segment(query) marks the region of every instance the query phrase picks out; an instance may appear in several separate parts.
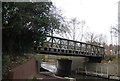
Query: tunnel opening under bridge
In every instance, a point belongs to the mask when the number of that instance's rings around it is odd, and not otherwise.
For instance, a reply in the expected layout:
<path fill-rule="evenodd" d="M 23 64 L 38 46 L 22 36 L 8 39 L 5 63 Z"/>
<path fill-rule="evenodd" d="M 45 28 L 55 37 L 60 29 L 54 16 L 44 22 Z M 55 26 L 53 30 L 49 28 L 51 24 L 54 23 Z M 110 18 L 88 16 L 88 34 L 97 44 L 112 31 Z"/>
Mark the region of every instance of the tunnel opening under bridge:
<path fill-rule="evenodd" d="M 88 57 L 89 61 L 88 59 L 88 62 L 93 63 L 101 63 L 101 62 L 103 59 L 103 57 Z"/>

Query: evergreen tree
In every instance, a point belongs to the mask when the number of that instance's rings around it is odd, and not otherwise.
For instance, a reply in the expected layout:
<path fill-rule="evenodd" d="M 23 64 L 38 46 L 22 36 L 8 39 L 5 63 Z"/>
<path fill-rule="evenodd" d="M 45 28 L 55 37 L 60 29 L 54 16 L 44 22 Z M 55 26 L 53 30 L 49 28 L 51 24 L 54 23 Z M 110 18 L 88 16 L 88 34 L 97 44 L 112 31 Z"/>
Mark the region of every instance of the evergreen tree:
<path fill-rule="evenodd" d="M 30 2 L 3 2 L 2 5 L 2 40 L 3 52 L 12 53 L 16 53 L 21 54 L 23 52 L 29 52 L 32 48 L 35 45 L 33 44 L 39 45 L 39 43 L 41 43 L 46 39 L 45 36 L 45 35 L 49 35 L 53 29 L 59 29 L 60 24 L 60 20 L 63 18 L 58 16 L 60 16 L 59 13 L 55 13 L 55 11 L 54 7 L 51 2 L 39 2 L 34 3 Z"/>

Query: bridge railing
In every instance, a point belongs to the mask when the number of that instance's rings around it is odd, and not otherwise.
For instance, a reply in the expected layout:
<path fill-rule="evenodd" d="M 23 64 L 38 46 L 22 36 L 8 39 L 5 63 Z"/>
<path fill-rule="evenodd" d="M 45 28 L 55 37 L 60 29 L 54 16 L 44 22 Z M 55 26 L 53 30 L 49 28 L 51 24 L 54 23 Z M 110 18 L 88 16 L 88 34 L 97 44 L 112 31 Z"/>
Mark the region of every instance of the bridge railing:
<path fill-rule="evenodd" d="M 52 48 L 62 50 L 71 50 L 76 52 L 74 53 L 81 51 L 79 52 L 84 52 L 94 54 L 104 54 L 105 52 L 104 51 L 104 47 L 102 47 L 95 45 L 85 43 L 77 41 L 67 39 L 56 37 L 51 36 L 47 36 L 47 37 L 44 43 L 39 46 L 39 47 L 46 48 Z"/>

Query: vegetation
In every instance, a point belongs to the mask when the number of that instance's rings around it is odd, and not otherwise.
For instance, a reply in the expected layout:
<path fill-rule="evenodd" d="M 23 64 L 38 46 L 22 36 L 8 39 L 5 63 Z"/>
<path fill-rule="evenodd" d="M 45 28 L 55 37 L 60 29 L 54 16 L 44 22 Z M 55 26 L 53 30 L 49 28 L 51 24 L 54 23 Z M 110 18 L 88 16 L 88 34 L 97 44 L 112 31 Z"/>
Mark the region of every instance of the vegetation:
<path fill-rule="evenodd" d="M 48 35 L 53 32 L 53 29 L 59 29 L 59 27 L 61 23 L 62 17 L 57 12 L 55 13 L 56 8 L 53 6 L 51 2 L 39 2 L 41 3 L 24 2 L 20 3 L 16 2 L 3 2 L 2 6 L 3 10 L 2 15 L 2 26 L 3 24 L 2 32 L 3 50 L 4 53 L 19 54 L 19 55 L 23 53 L 20 52 L 29 52 L 31 51 L 33 46 L 43 42 L 45 39 L 45 35 Z"/>
<path fill-rule="evenodd" d="M 3 79 L 7 79 L 8 78 L 8 74 L 10 70 L 26 62 L 31 58 L 33 57 L 29 56 L 18 56 L 14 57 L 13 55 L 4 55 L 2 61 L 2 77 Z"/>
<path fill-rule="evenodd" d="M 63 18 L 60 13 L 61 12 L 57 12 L 57 10 L 51 2 L 36 2 L 38 3 L 32 2 L 20 2 L 22 3 L 16 2 L 3 2 L 2 5 L 2 42 L 2 50 L 3 54 L 2 61 L 3 74 L 3 79 L 7 79 L 8 71 L 15 67 L 22 64 L 30 59 L 29 56 L 24 55 L 24 53 L 28 53 L 33 52 L 33 47 L 36 45 L 38 45 L 43 42 L 46 38 L 45 36 L 47 35 L 51 35 L 53 32 L 54 31 L 60 30 L 63 26 L 59 26 L 63 23 L 60 22 L 64 19 Z M 32 55 L 31 57 L 33 57 Z"/>
<path fill-rule="evenodd" d="M 66 22 L 62 16 L 62 15 L 58 9 L 50 2 L 36 2 L 38 3 L 32 2 L 21 2 L 23 3 L 15 2 L 3 2 L 2 5 L 2 43 L 3 61 L 2 59 L 3 69 L 3 78 L 7 79 L 7 73 L 13 68 L 29 60 L 32 56 L 30 57 L 23 54 L 33 52 L 33 47 L 40 44 L 46 39 L 46 35 L 53 35 L 55 31 L 56 32 L 60 34 L 61 32 L 61 36 L 64 35 L 70 37 L 74 40 L 78 40 L 82 41 L 84 37 L 86 39 L 84 40 L 88 43 L 92 44 L 99 45 L 103 44 L 106 45 L 105 38 L 103 35 L 97 36 L 93 33 L 89 32 L 85 35 L 84 34 L 84 27 L 86 27 L 86 25 L 85 21 L 80 21 L 80 22 L 75 18 L 71 19 L 70 22 Z M 106 55 L 106 58 L 107 62 L 110 60 L 116 59 L 115 55 Z M 118 29 L 114 28 L 115 32 L 119 33 Z M 76 33 L 79 31 L 81 33 Z M 68 59 L 66 58 L 61 58 L 64 59 Z M 78 27 L 79 26 L 81 27 Z"/>

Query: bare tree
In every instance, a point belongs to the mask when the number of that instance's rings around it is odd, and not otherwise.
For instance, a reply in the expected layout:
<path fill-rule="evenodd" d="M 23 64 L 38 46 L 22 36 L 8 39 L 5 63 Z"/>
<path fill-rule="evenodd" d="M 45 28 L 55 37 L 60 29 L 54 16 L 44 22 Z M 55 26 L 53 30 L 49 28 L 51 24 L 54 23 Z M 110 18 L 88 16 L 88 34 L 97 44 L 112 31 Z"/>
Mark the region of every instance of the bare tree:
<path fill-rule="evenodd" d="M 68 21 L 66 21 L 66 17 L 64 15 L 63 17 L 62 11 L 55 6 L 54 5 L 52 9 L 56 9 L 52 11 L 54 12 L 53 13 L 56 18 L 59 18 L 59 22 L 57 22 L 61 24 L 57 25 L 56 26 L 57 29 L 53 28 L 52 30 L 51 28 L 51 35 L 54 36 L 63 37 L 63 39 L 65 34 L 66 36 L 66 33 L 70 32 L 69 28 L 68 27 Z M 54 20 L 53 22 L 55 22 Z"/>
<path fill-rule="evenodd" d="M 68 25 L 68 22 L 64 20 L 64 23 L 63 21 L 59 28 L 60 29 L 56 30 L 54 35 L 57 36 L 65 38 L 69 38 L 67 34 L 68 33 L 70 32 Z"/>
<path fill-rule="evenodd" d="M 120 31 L 117 25 L 115 26 L 111 26 L 111 29 L 115 37 L 118 37 L 118 34 L 120 34 Z"/>
<path fill-rule="evenodd" d="M 75 18 L 73 18 L 69 21 L 68 22 L 69 31 L 65 33 L 67 34 L 65 34 L 68 38 L 69 36 L 69 39 L 80 41 L 82 41 L 84 34 L 84 29 L 86 25 L 84 24 L 86 24 L 84 20 L 80 21 Z"/>
<path fill-rule="evenodd" d="M 120 40 L 119 42 L 120 36 L 120 28 L 119 30 L 118 25 L 114 25 L 116 26 L 111 26 L 111 31 L 110 31 L 112 34 L 111 38 L 112 36 L 112 40 L 114 40 L 114 44 L 115 43 L 117 44 L 115 45 L 120 44 Z"/>
<path fill-rule="evenodd" d="M 107 36 L 103 34 L 99 34 L 97 38 L 98 39 L 97 42 L 98 42 L 102 45 L 107 44 L 106 37 Z"/>
<path fill-rule="evenodd" d="M 84 36 L 83 29 L 85 25 L 85 21 L 81 21 L 81 32 L 80 30 L 81 34 L 80 40 L 81 42 Z"/>
<path fill-rule="evenodd" d="M 70 30 L 69 35 L 71 36 L 72 40 L 76 40 L 76 32 L 79 28 L 79 26 L 77 26 L 81 23 L 75 18 L 72 18 L 69 22 L 69 26 L 70 24 L 69 28 Z"/>
<path fill-rule="evenodd" d="M 65 18 L 63 23 L 62 21 L 61 27 L 60 25 L 59 30 L 57 30 L 57 33 L 56 31 L 54 35 L 59 36 L 63 38 L 72 39 L 73 40 L 82 41 L 84 34 L 84 29 L 86 25 L 84 24 L 86 24 L 84 20 L 80 21 L 76 19 L 78 18 L 73 18 L 69 21 L 65 21 L 67 20 Z"/>
<path fill-rule="evenodd" d="M 97 40 L 98 36 L 96 35 L 92 32 L 87 32 L 84 37 L 86 42 L 92 43 Z"/>

